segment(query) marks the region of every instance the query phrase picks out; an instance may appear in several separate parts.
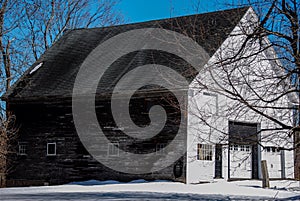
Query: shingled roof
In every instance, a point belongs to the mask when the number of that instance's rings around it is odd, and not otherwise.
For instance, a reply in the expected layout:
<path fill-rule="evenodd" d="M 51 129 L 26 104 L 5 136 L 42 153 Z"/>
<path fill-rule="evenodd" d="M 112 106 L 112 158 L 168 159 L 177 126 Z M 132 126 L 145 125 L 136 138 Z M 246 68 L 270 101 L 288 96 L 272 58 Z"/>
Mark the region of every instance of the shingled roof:
<path fill-rule="evenodd" d="M 28 69 L 25 73 L 12 87 L 8 92 L 2 96 L 2 99 L 11 101 L 32 100 L 40 100 L 53 97 L 66 98 L 71 97 L 74 83 L 77 74 L 82 63 L 92 50 L 104 41 L 120 33 L 131 30 L 142 28 L 163 28 L 185 34 L 192 38 L 203 47 L 211 57 L 228 36 L 250 7 L 240 8 L 215 12 L 173 18 L 146 22 L 99 28 L 69 30 L 49 49 L 43 54 L 39 60 Z M 123 73 L 132 68 L 132 66 L 143 65 L 154 62 L 155 63 L 164 64 L 170 62 L 171 55 L 166 55 L 170 59 L 161 58 L 159 53 L 141 51 L 128 54 L 117 61 L 107 74 L 106 79 L 101 81 L 100 85 L 111 86 L 118 81 Z M 175 68 L 182 69 L 182 62 L 177 62 L 172 61 L 172 66 L 176 63 Z M 172 60 L 180 60 L 180 58 L 172 58 Z M 37 66 L 42 63 L 42 67 Z M 192 79 L 194 75 L 190 77 Z"/>

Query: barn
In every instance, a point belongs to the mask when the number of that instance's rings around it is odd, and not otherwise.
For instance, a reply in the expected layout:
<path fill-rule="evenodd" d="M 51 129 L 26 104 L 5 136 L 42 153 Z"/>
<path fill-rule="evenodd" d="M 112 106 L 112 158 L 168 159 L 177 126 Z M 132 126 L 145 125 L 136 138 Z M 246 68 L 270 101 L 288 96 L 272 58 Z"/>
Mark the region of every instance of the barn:
<path fill-rule="evenodd" d="M 270 178 L 294 178 L 294 158 L 293 151 L 287 151 L 293 144 L 291 137 L 282 141 L 265 139 L 264 135 L 270 136 L 270 132 L 261 132 L 261 127 L 274 126 L 267 120 L 248 111 L 240 115 L 231 116 L 224 112 L 232 102 L 213 88 L 201 87 L 197 79 L 209 83 L 206 67 L 228 46 L 228 41 L 235 39 L 233 32 L 256 15 L 251 7 L 241 8 L 153 21 L 100 28 L 67 30 L 59 40 L 36 61 L 2 98 L 16 117 L 18 128 L 17 154 L 12 156 L 13 166 L 7 177 L 12 185 L 59 184 L 90 179 L 128 181 L 135 179 L 157 180 L 162 179 L 192 183 L 212 180 L 217 178 L 232 179 L 261 179 L 260 160 L 268 160 Z M 190 50 L 195 57 L 187 56 L 186 49 L 200 46 L 200 53 Z M 181 49 L 172 45 L 182 39 L 187 48 Z M 282 115 L 291 120 L 290 110 Z M 203 120 L 211 122 L 213 126 L 204 125 Z M 165 80 L 167 84 L 162 85 L 160 80 Z M 285 104 L 289 104 L 289 100 L 285 100 Z"/>

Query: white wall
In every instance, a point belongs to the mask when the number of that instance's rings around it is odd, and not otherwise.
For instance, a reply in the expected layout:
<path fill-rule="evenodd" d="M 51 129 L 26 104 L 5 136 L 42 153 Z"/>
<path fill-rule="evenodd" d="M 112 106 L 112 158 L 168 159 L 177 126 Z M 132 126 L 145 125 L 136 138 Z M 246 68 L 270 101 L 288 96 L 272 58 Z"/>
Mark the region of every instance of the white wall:
<path fill-rule="evenodd" d="M 214 176 L 214 152 L 212 161 L 197 160 L 197 144 L 224 144 L 223 157 L 223 177 L 227 180 L 228 148 L 228 120 L 252 123 L 258 123 L 262 129 L 272 129 L 281 127 L 263 116 L 262 116 L 240 103 L 231 99 L 230 95 L 225 93 L 222 87 L 229 88 L 228 81 L 224 78 L 226 72 L 215 63 L 220 60 L 235 54 L 245 37 L 235 34 L 240 33 L 241 27 L 239 24 L 233 31 L 232 37 L 227 38 L 218 51 L 213 56 L 204 68 L 190 85 L 188 101 L 188 129 L 187 148 L 187 183 L 195 183 L 206 180 L 212 180 Z M 280 70 L 274 69 L 273 64 L 267 59 L 271 56 L 265 53 L 261 53 L 254 58 L 245 59 L 244 61 L 239 61 L 224 67 L 230 69 L 236 66 L 240 68 L 240 71 L 232 71 L 236 78 L 234 85 L 236 90 L 241 93 L 248 102 L 256 106 L 261 106 L 258 109 L 271 116 L 289 125 L 293 124 L 292 123 L 290 110 L 283 110 L 265 109 L 269 106 L 289 106 L 289 100 L 285 97 L 279 99 L 274 103 L 270 104 L 262 101 L 250 100 L 254 95 L 247 85 L 243 84 L 243 79 L 255 86 L 258 94 L 267 99 L 277 96 L 274 92 L 284 90 L 284 86 L 274 85 L 275 81 L 266 78 L 266 76 L 271 77 L 280 74 Z M 273 130 L 261 132 L 261 140 L 262 146 L 278 146 L 287 148 L 291 148 L 293 144 L 292 138 L 288 137 L 286 130 L 277 132 Z M 286 177 L 293 178 L 293 151 L 285 151 L 285 155 Z M 253 11 L 250 7 L 250 9 L 241 21 L 242 27 L 246 19 L 255 19 L 248 16 L 253 16 Z M 245 55 L 250 55 L 252 51 L 257 51 L 255 46 L 250 48 L 248 52 L 244 52 Z M 266 155 L 262 154 L 262 159 L 265 159 Z M 242 79 L 241 75 L 248 75 Z M 247 27 L 250 32 L 251 28 Z"/>

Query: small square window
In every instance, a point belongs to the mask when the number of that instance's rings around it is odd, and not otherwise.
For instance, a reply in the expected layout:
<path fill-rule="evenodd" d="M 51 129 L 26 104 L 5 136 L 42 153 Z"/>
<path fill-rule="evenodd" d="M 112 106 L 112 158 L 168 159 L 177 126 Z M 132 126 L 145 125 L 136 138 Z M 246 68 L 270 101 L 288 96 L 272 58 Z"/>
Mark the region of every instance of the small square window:
<path fill-rule="evenodd" d="M 264 148 L 265 152 L 270 152 L 271 148 L 270 150 L 270 147 L 266 147 Z"/>
<path fill-rule="evenodd" d="M 108 155 L 111 156 L 118 156 L 119 154 L 119 143 L 109 143 L 108 146 Z"/>
<path fill-rule="evenodd" d="M 55 156 L 56 154 L 56 143 L 47 143 L 47 155 L 50 156 Z"/>
<path fill-rule="evenodd" d="M 203 99 L 205 103 L 204 108 L 204 109 L 207 113 L 208 114 L 214 115 L 218 115 L 218 95 L 213 93 L 207 92 L 203 92 Z"/>
<path fill-rule="evenodd" d="M 238 145 L 234 145 L 234 150 L 237 151 L 238 151 Z"/>
<path fill-rule="evenodd" d="M 18 147 L 19 148 L 18 151 L 18 155 L 27 155 L 26 151 L 27 153 L 27 143 L 25 142 L 19 142 Z"/>
<path fill-rule="evenodd" d="M 270 153 L 280 152 L 280 148 L 279 147 L 275 147 L 267 146 L 269 147 L 265 147 L 264 150 L 266 152 L 272 152 Z"/>
<path fill-rule="evenodd" d="M 198 160 L 207 160 L 211 161 L 212 159 L 213 147 L 212 145 L 204 144 L 198 144 L 197 157 Z"/>
<path fill-rule="evenodd" d="M 240 151 L 245 151 L 245 146 L 244 145 L 240 145 Z"/>
<path fill-rule="evenodd" d="M 274 147 L 272 147 L 272 152 L 276 152 L 276 148 Z"/>
<path fill-rule="evenodd" d="M 245 148 L 246 152 L 250 152 L 250 146 L 245 146 Z"/>
<path fill-rule="evenodd" d="M 156 153 L 157 155 L 164 154 L 164 149 L 166 146 L 166 144 L 162 143 L 160 143 L 156 145 Z"/>

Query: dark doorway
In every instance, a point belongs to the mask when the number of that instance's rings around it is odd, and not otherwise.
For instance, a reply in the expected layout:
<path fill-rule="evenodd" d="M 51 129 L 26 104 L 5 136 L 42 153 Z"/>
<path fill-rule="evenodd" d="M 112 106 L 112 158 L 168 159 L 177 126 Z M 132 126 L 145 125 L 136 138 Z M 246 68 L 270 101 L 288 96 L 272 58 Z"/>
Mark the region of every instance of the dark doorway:
<path fill-rule="evenodd" d="M 229 144 L 237 147 L 240 145 L 246 146 L 250 146 L 252 151 L 251 156 L 251 178 L 254 179 L 258 179 L 259 175 L 259 171 L 258 146 L 259 139 L 258 132 L 258 124 L 254 123 L 237 122 L 229 121 Z M 229 164 L 229 171 L 230 169 L 230 162 Z"/>
<path fill-rule="evenodd" d="M 222 178 L 222 145 L 220 144 L 216 144 L 215 151 L 215 178 Z"/>
<path fill-rule="evenodd" d="M 252 144 L 252 179 L 257 179 L 259 178 L 258 173 L 259 169 L 258 171 L 258 162 L 259 164 L 258 157 L 258 144 L 254 144 L 253 146 Z"/>

